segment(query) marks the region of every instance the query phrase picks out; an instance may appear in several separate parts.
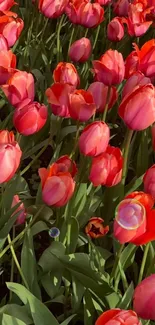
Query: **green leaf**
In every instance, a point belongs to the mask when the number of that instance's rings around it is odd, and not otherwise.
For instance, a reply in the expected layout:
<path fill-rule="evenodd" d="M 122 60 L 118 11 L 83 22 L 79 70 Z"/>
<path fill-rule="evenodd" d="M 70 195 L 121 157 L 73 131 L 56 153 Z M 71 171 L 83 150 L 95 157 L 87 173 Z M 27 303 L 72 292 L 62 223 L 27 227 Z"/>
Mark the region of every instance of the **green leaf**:
<path fill-rule="evenodd" d="M 120 300 L 120 299 L 119 295 L 115 292 L 111 293 L 110 295 L 106 296 L 106 299 L 108 303 L 109 307 L 109 309 L 116 308 L 117 305 Z"/>
<path fill-rule="evenodd" d="M 143 181 L 144 174 L 143 176 L 142 174 L 139 178 L 135 177 L 126 187 L 125 185 L 125 196 L 131 193 L 132 192 L 133 192 L 139 188 Z"/>
<path fill-rule="evenodd" d="M 94 310 L 94 305 L 92 299 L 92 298 L 88 290 L 87 289 L 84 295 L 83 301 L 84 307 L 84 325 L 93 325 L 94 323 L 93 321 L 95 309 Z"/>
<path fill-rule="evenodd" d="M 41 295 L 40 290 L 37 279 L 37 267 L 34 249 L 33 244 L 33 239 L 31 233 L 31 229 L 29 229 L 25 234 L 22 248 L 21 257 L 21 268 L 24 275 L 29 286 L 30 291 L 39 299 L 41 300 Z"/>
<path fill-rule="evenodd" d="M 65 247 L 62 243 L 58 242 L 52 242 L 52 243 L 43 253 L 39 261 L 39 265 L 40 265 L 44 273 L 46 273 L 50 271 L 55 271 L 59 270 L 62 266 L 61 263 L 58 258 L 61 256 L 63 256 L 65 253 Z"/>
<path fill-rule="evenodd" d="M 19 284 L 11 282 L 6 284 L 8 288 L 8 289 L 15 293 L 21 300 L 25 305 L 28 304 L 33 320 L 35 325 L 59 325 L 58 321 L 56 319 L 46 306 L 41 302 L 33 295 L 23 286 Z"/>
<path fill-rule="evenodd" d="M 70 322 L 76 315 L 74 315 L 76 314 L 72 315 L 66 319 L 66 320 L 61 323 L 61 325 L 68 325 Z"/>
<path fill-rule="evenodd" d="M 139 176 L 145 173 L 145 172 L 148 168 L 148 159 L 149 155 L 148 146 L 148 130 L 146 129 L 141 132 L 141 138 L 139 142 L 139 146 L 137 158 L 137 175 Z"/>
<path fill-rule="evenodd" d="M 0 240 L 3 239 L 5 239 L 9 233 L 17 218 L 19 214 L 19 212 L 17 212 L 17 213 L 13 215 L 5 225 L 0 231 Z"/>
<path fill-rule="evenodd" d="M 62 269 L 56 271 L 54 271 L 44 275 L 41 277 L 41 281 L 42 285 L 47 293 L 50 297 L 52 300 L 58 294 L 62 279 Z"/>
<path fill-rule="evenodd" d="M 4 314 L 2 320 L 2 325 L 26 325 L 26 323 L 20 320 L 19 319 L 9 315 Z"/>
<path fill-rule="evenodd" d="M 79 225 L 77 219 L 76 219 L 73 217 L 71 217 L 68 223 L 68 227 L 66 236 L 67 238 L 67 252 L 70 253 L 75 251 L 76 249 L 78 239 L 79 231 Z"/>
<path fill-rule="evenodd" d="M 74 203 L 74 214 L 77 218 L 80 215 L 83 210 L 84 207 L 86 202 L 87 196 L 87 183 L 81 183 L 78 190 L 76 194 L 76 197 Z"/>
<path fill-rule="evenodd" d="M 0 321 L 1 323 L 3 314 L 6 314 L 11 316 L 16 317 L 22 321 L 27 325 L 33 324 L 32 323 L 32 319 L 28 313 L 28 311 L 26 307 L 27 306 L 21 306 L 14 304 L 8 304 L 0 308 Z"/>
<path fill-rule="evenodd" d="M 120 303 L 117 304 L 117 308 L 124 309 L 128 309 L 129 306 L 131 302 L 133 297 L 134 287 L 133 282 L 131 282 L 131 283 L 127 290 L 122 298 Z"/>
<path fill-rule="evenodd" d="M 72 308 L 74 312 L 78 310 L 80 306 L 85 290 L 84 286 L 75 278 L 77 277 L 72 276 L 72 286 L 73 294 L 71 304 L 72 304 Z"/>
<path fill-rule="evenodd" d="M 49 228 L 46 223 L 42 221 L 39 221 L 35 223 L 31 228 L 32 237 L 33 236 L 34 236 L 39 233 L 43 231 L 48 230 Z"/>

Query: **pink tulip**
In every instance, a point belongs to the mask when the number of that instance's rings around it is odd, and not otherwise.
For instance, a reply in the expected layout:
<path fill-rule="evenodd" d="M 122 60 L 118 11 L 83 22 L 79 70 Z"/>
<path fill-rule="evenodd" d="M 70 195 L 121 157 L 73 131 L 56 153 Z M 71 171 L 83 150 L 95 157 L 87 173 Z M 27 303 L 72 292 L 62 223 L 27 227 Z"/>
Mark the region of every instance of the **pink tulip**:
<path fill-rule="evenodd" d="M 96 107 L 94 102 L 93 97 L 90 92 L 82 89 L 80 90 L 76 90 L 72 93 L 69 96 L 69 111 L 70 115 L 73 119 L 78 120 L 82 122 L 84 122 L 90 119 L 94 114 L 96 110 Z"/>
<path fill-rule="evenodd" d="M 71 94 L 74 89 L 74 87 L 68 84 L 54 83 L 51 87 L 46 90 L 46 95 L 51 109 L 53 114 L 57 116 L 65 117 L 66 118 L 70 117 L 69 108 L 69 94 Z"/>
<path fill-rule="evenodd" d="M 104 112 L 106 106 L 108 90 L 108 86 L 105 85 L 101 82 L 97 82 L 99 81 L 95 82 L 94 82 L 89 86 L 88 91 L 92 94 L 96 107 L 97 112 Z M 110 91 L 110 96 L 108 105 L 108 109 L 112 108 L 116 101 L 118 97 L 117 89 L 113 86 L 111 86 Z"/>
<path fill-rule="evenodd" d="M 24 205 L 20 200 L 18 195 L 14 195 L 11 207 L 13 207 L 17 205 L 17 204 L 21 202 L 21 203 L 15 211 L 12 216 L 17 213 L 18 213 L 18 216 L 16 220 L 16 225 L 20 225 L 24 223 L 26 218 L 26 213 Z"/>
<path fill-rule="evenodd" d="M 102 153 L 106 150 L 109 142 L 110 136 L 110 130 L 107 124 L 103 122 L 97 121 L 94 122 L 85 127 L 79 139 L 79 146 L 81 153 L 87 156 L 97 156 Z"/>
<path fill-rule="evenodd" d="M 39 9 L 46 17 L 51 18 L 57 18 L 63 14 L 65 9 L 67 5 L 69 0 L 39 0 Z"/>
<path fill-rule="evenodd" d="M 116 15 L 121 17 L 128 16 L 128 12 L 129 4 L 130 3 L 129 0 L 117 0 L 117 1 L 114 5 L 114 12 Z"/>
<path fill-rule="evenodd" d="M 0 132 L 0 183 L 3 184 L 1 183 L 7 182 L 13 177 L 19 166 L 22 154 L 22 152 L 17 142 L 15 141 L 13 132 L 9 132 L 8 130 L 3 130 L 1 131 Z"/>
<path fill-rule="evenodd" d="M 9 49 L 7 41 L 3 35 L 1 33 L 0 36 L 0 51 L 8 51 Z"/>
<path fill-rule="evenodd" d="M 144 185 L 144 191 L 149 194 L 155 199 L 155 165 L 154 165 L 150 167 L 146 172 L 143 179 Z"/>
<path fill-rule="evenodd" d="M 154 306 L 155 296 L 155 274 L 153 274 L 143 280 L 136 288 L 134 292 L 133 303 L 133 307 L 139 317 L 143 318 L 141 319 L 155 320 L 155 310 Z"/>
<path fill-rule="evenodd" d="M 135 87 L 139 85 L 140 86 L 141 86 L 151 83 L 151 82 L 150 78 L 145 77 L 144 74 L 143 74 L 139 71 L 138 71 L 133 74 L 129 78 L 126 82 L 124 88 L 123 87 L 122 98 L 123 98 L 132 91 Z"/>
<path fill-rule="evenodd" d="M 102 6 L 105 6 L 111 3 L 113 1 L 111 0 L 96 0 L 93 2 L 98 3 Z"/>
<path fill-rule="evenodd" d="M 77 62 L 84 62 L 88 60 L 91 54 L 91 51 L 92 49 L 90 40 L 87 38 L 84 37 L 74 42 L 71 46 L 69 52 L 69 56 L 72 61 Z"/>
<path fill-rule="evenodd" d="M 107 30 L 107 34 L 108 38 L 110 41 L 114 41 L 118 42 L 118 41 L 122 40 L 122 39 L 124 36 L 124 26 L 122 22 L 122 19 L 120 17 L 116 17 L 112 19 L 108 25 Z"/>
<path fill-rule="evenodd" d="M 14 6 L 16 3 L 15 4 L 14 0 L 0 0 L 0 11 L 5 11 L 10 10 L 10 8 Z"/>
<path fill-rule="evenodd" d="M 12 76 L 7 82 L 7 84 L 6 84 L 1 87 L 9 101 L 13 106 L 18 107 L 22 101 L 23 102 L 26 98 L 27 101 L 29 98 L 29 102 L 33 101 L 34 99 L 34 79 L 32 74 L 24 71 L 16 71 Z"/>
<path fill-rule="evenodd" d="M 80 7 L 79 12 L 80 25 L 81 25 L 87 28 L 90 28 L 98 26 L 104 19 L 104 10 L 100 5 L 99 3 L 88 3 L 86 4 L 83 2 Z"/>

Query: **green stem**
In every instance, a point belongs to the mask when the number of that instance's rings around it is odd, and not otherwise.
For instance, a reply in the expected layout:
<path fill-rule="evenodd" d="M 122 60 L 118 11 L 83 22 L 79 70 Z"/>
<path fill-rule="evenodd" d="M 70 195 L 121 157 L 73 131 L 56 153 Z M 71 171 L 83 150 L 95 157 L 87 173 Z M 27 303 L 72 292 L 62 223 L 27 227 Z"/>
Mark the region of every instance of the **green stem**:
<path fill-rule="evenodd" d="M 70 39 L 68 49 L 68 54 L 70 49 L 70 48 L 73 41 L 74 36 L 75 32 L 75 27 L 73 27 L 72 30 Z"/>
<path fill-rule="evenodd" d="M 111 90 L 111 88 L 109 85 L 107 95 L 105 108 L 103 114 L 103 121 L 107 120 L 106 119 L 106 117 L 108 109 L 109 102 Z"/>
<path fill-rule="evenodd" d="M 17 268 L 24 284 L 27 289 L 29 290 L 29 287 L 24 275 L 18 261 L 14 248 L 12 244 L 11 238 L 9 233 L 7 237 L 8 239 L 8 243 L 11 245 L 10 248 L 12 255 L 13 258 Z"/>
<path fill-rule="evenodd" d="M 75 157 L 76 150 L 78 143 L 79 134 L 80 130 L 80 125 L 78 121 L 77 124 L 77 129 L 75 139 L 74 146 L 70 155 L 70 157 L 71 159 L 74 155 Z"/>
<path fill-rule="evenodd" d="M 146 262 L 149 249 L 150 243 L 148 243 L 145 247 L 144 253 L 141 266 L 139 274 L 138 282 L 139 284 L 142 280 L 145 267 Z"/>
<path fill-rule="evenodd" d="M 126 173 L 127 173 L 128 165 L 128 158 L 130 146 L 131 139 L 133 134 L 133 130 L 128 129 L 126 135 L 125 139 L 124 148 L 122 151 L 123 151 L 124 159 L 123 165 L 122 178 L 122 185 L 125 185 Z"/>
<path fill-rule="evenodd" d="M 12 255 L 11 265 L 11 269 L 10 282 L 13 282 L 14 274 L 14 267 L 15 263 L 14 265 L 14 259 Z M 14 240 L 15 236 L 15 226 L 13 226 L 13 233 L 12 237 Z M 10 302 L 12 298 L 12 291 L 10 291 Z"/>
<path fill-rule="evenodd" d="M 119 260 L 124 247 L 124 244 L 122 244 L 119 249 L 116 256 L 113 268 L 111 274 L 111 279 L 116 277 L 118 265 Z"/>
<path fill-rule="evenodd" d="M 60 59 L 61 46 L 60 39 L 60 34 L 63 23 L 64 17 L 62 14 L 62 16 L 59 23 L 57 33 L 57 63 L 59 63 Z"/>
<path fill-rule="evenodd" d="M 93 46 L 93 51 L 95 49 L 98 38 L 101 26 L 99 25 L 98 25 L 95 38 Z"/>
<path fill-rule="evenodd" d="M 36 220 L 39 215 L 40 214 L 44 207 L 44 206 L 43 204 L 34 216 L 32 220 L 25 229 L 16 236 L 3 250 L 0 254 L 0 260 L 6 252 L 10 249 L 10 247 L 23 237 L 24 235 L 33 224 Z"/>

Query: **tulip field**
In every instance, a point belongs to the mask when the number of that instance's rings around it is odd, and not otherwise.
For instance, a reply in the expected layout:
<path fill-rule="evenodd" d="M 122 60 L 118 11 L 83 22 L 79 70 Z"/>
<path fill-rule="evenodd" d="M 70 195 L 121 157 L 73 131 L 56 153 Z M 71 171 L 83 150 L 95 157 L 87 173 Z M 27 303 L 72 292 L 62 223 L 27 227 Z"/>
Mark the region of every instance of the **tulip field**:
<path fill-rule="evenodd" d="M 0 325 L 155 325 L 155 0 L 0 0 Z"/>

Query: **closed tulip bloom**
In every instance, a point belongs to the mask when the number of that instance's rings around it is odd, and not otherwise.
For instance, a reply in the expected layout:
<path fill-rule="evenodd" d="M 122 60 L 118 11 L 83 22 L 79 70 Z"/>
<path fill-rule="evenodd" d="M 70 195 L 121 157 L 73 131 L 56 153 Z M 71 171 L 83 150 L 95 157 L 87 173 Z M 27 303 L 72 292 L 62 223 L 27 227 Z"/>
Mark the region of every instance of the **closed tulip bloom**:
<path fill-rule="evenodd" d="M 114 236 L 121 244 L 130 242 L 138 246 L 145 244 L 155 239 L 155 222 L 154 224 L 155 216 L 155 210 L 153 209 L 154 201 L 151 195 L 143 192 L 134 192 L 125 197 L 125 198 L 118 206 L 116 211 L 116 215 L 114 223 Z"/>
<path fill-rule="evenodd" d="M 26 218 L 26 213 L 24 205 L 19 198 L 19 196 L 18 195 L 14 195 L 11 207 L 13 207 L 17 205 L 17 204 L 21 202 L 21 203 L 15 211 L 12 216 L 13 216 L 13 215 L 18 213 L 18 216 L 16 220 L 16 225 L 20 225 L 24 223 Z"/>
<path fill-rule="evenodd" d="M 145 77 L 144 74 L 143 74 L 139 71 L 138 71 L 133 74 L 129 78 L 126 82 L 124 88 L 123 87 L 122 98 L 123 98 L 128 94 L 133 91 L 133 89 L 137 86 L 141 86 L 151 83 L 151 82 L 150 78 Z"/>
<path fill-rule="evenodd" d="M 8 51 L 2 50 L 0 52 L 0 85 L 1 85 L 5 84 L 10 77 L 14 74 L 16 66 L 16 58 L 15 54 L 13 54 L 11 50 Z"/>
<path fill-rule="evenodd" d="M 58 63 L 58 64 L 53 72 L 53 76 L 54 82 L 58 82 L 64 84 L 64 83 L 66 84 L 67 83 L 75 87 L 76 88 L 80 83 L 80 79 L 77 71 L 74 65 L 70 63 L 62 62 Z"/>
<path fill-rule="evenodd" d="M 95 82 L 94 82 L 89 86 L 88 91 L 92 94 L 96 107 L 97 112 L 104 112 L 106 105 L 108 90 L 108 86 L 105 85 L 101 82 L 97 82 L 99 81 Z M 111 86 L 110 90 L 110 94 L 108 106 L 108 109 L 112 108 L 116 101 L 117 101 L 118 95 L 117 89 L 113 86 Z"/>
<path fill-rule="evenodd" d="M 54 162 L 48 169 L 44 168 L 40 168 L 39 171 L 39 175 L 41 179 L 42 191 L 42 198 L 45 203 L 50 206 L 60 207 L 65 205 L 70 199 L 74 193 L 75 183 L 70 172 L 69 172 L 67 167 L 66 169 L 68 170 L 64 170 L 64 166 L 62 169 L 62 164 L 59 162 Z"/>
<path fill-rule="evenodd" d="M 110 41 L 115 41 L 117 42 L 121 40 L 124 36 L 124 26 L 122 22 L 122 19 L 120 17 L 116 17 L 112 19 L 109 23 L 107 29 L 107 36 Z"/>
<path fill-rule="evenodd" d="M 109 143 L 110 137 L 110 130 L 107 124 L 103 122 L 97 121 L 94 122 L 85 127 L 79 139 L 79 146 L 81 153 L 87 156 L 97 156 L 102 153 L 106 150 Z"/>
<path fill-rule="evenodd" d="M 96 107 L 94 102 L 93 97 L 90 92 L 82 89 L 80 90 L 76 90 L 71 94 L 69 96 L 69 111 L 70 115 L 73 119 L 78 120 L 82 122 L 84 122 L 90 119 L 94 114 L 96 110 Z"/>
<path fill-rule="evenodd" d="M 105 85 L 110 86 L 120 84 L 124 79 L 125 67 L 123 57 L 121 53 L 120 53 L 116 50 L 111 50 L 111 49 L 107 51 L 101 56 L 100 60 L 93 61 L 93 65 L 95 74 L 95 80 L 98 81 L 103 82 Z"/>
<path fill-rule="evenodd" d="M 153 85 L 151 84 L 147 84 L 143 86 L 138 86 L 133 89 L 133 91 L 126 95 L 123 99 L 119 107 L 118 111 L 119 115 L 124 121 L 129 128 L 133 130 L 143 130 L 150 126 L 154 121 L 155 123 L 155 89 Z"/>
<path fill-rule="evenodd" d="M 34 100 L 34 79 L 32 74 L 24 71 L 18 71 L 13 74 L 13 75 L 7 82 L 7 84 L 6 84 L 1 87 L 9 101 L 14 107 L 18 107 L 18 105 L 26 99 L 27 101 L 29 98 L 29 102 Z"/>
<path fill-rule="evenodd" d="M 128 56 L 125 61 L 125 79 L 128 79 L 133 73 L 138 72 L 136 71 L 140 69 L 138 69 L 139 61 L 138 56 L 136 51 L 132 51 Z"/>
<path fill-rule="evenodd" d="M 7 40 L 9 48 L 10 47 L 12 47 L 18 39 L 24 27 L 24 23 L 22 19 L 18 18 L 16 14 L 12 12 L 8 11 L 9 12 L 5 12 L 5 15 L 0 16 L 0 34 L 2 34 L 5 38 Z"/>
<path fill-rule="evenodd" d="M 0 11 L 6 11 L 10 10 L 10 8 L 14 6 L 16 3 L 15 4 L 14 0 L 0 0 Z"/>
<path fill-rule="evenodd" d="M 141 323 L 137 316 L 137 315 L 134 311 L 130 310 L 122 310 L 118 308 L 114 309 L 112 309 L 105 312 L 101 314 L 95 323 L 95 325 L 108 325 L 112 324 L 123 325 L 121 324 L 128 325 L 141 325 Z"/>
<path fill-rule="evenodd" d="M 49 88 L 46 90 L 46 95 L 51 109 L 53 114 L 57 116 L 65 117 L 66 118 L 70 117 L 69 108 L 69 94 L 73 91 L 74 87 L 68 84 L 55 83 L 57 84 L 54 84 Z"/>
<path fill-rule="evenodd" d="M 155 201 L 155 165 L 152 166 L 152 167 L 147 170 L 145 174 L 143 179 L 144 185 L 144 191 L 152 196 L 154 199 Z"/>
<path fill-rule="evenodd" d="M 87 235 L 88 236 L 95 239 L 96 238 L 100 238 L 104 236 L 108 233 L 109 229 L 109 226 L 104 226 L 104 220 L 102 218 L 96 217 L 92 217 L 89 221 L 85 228 L 85 232 Z"/>
<path fill-rule="evenodd" d="M 115 4 L 114 5 L 114 12 L 116 15 L 121 17 L 128 16 L 129 0 L 117 0 Z"/>
<path fill-rule="evenodd" d="M 39 9 L 46 17 L 51 18 L 57 18 L 63 14 L 66 6 L 67 6 L 69 0 L 39 0 Z"/>
<path fill-rule="evenodd" d="M 101 4 L 95 3 L 91 3 L 89 2 L 85 4 L 84 1 L 81 5 L 79 10 L 80 24 L 81 25 L 87 28 L 90 28 L 98 26 L 103 20 L 104 18 L 104 9 L 99 5 Z"/>
<path fill-rule="evenodd" d="M 89 178 L 91 182 L 92 182 L 94 186 L 104 185 L 108 187 L 114 186 L 118 184 L 121 181 L 122 175 L 123 159 L 121 151 L 119 148 L 113 147 L 109 145 L 106 151 L 98 156 L 93 158 Z"/>
<path fill-rule="evenodd" d="M 8 51 L 9 49 L 7 41 L 3 35 L 1 33 L 0 36 L 0 51 Z"/>
<path fill-rule="evenodd" d="M 88 3 L 90 1 L 88 0 L 82 0 L 84 1 L 78 0 L 69 0 L 68 4 L 65 9 L 65 11 L 70 21 L 74 24 L 80 24 L 80 11 L 81 5 L 83 9 L 83 5 Z"/>
<path fill-rule="evenodd" d="M 135 288 L 133 300 L 133 307 L 138 316 L 146 320 L 155 320 L 155 310 L 154 306 L 155 296 L 155 274 L 152 274 L 144 279 L 143 281 L 139 283 L 137 287 Z"/>
<path fill-rule="evenodd" d="M 29 103 L 29 99 L 27 105 L 25 100 L 22 107 L 22 103 L 14 112 L 13 121 L 15 127 L 20 134 L 27 136 L 38 132 L 45 124 L 47 120 L 48 113 L 47 108 L 46 106 L 37 102 L 35 102 Z"/>
<path fill-rule="evenodd" d="M 72 61 L 77 62 L 86 62 L 89 58 L 91 54 L 92 49 L 90 40 L 87 38 L 84 37 L 74 42 L 71 46 L 69 52 L 69 56 Z"/>
<path fill-rule="evenodd" d="M 22 152 L 18 144 L 15 140 L 13 132 L 9 132 L 8 130 L 4 130 L 0 131 L 0 183 L 8 182 L 14 175 L 16 172 L 19 166 L 22 154 Z"/>

